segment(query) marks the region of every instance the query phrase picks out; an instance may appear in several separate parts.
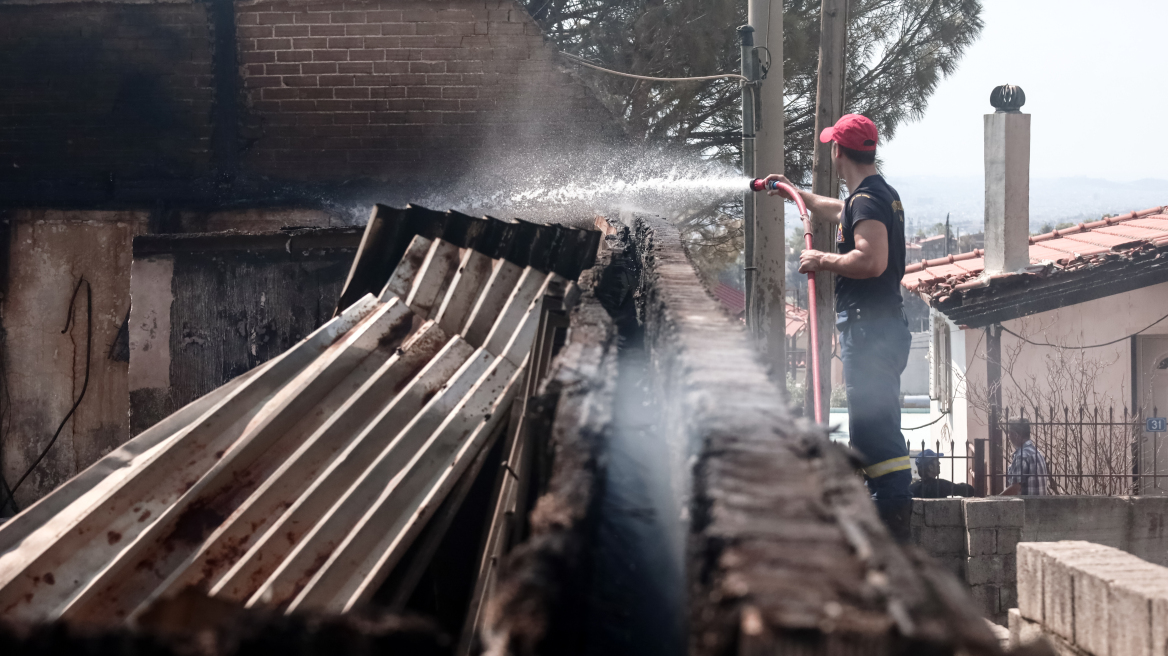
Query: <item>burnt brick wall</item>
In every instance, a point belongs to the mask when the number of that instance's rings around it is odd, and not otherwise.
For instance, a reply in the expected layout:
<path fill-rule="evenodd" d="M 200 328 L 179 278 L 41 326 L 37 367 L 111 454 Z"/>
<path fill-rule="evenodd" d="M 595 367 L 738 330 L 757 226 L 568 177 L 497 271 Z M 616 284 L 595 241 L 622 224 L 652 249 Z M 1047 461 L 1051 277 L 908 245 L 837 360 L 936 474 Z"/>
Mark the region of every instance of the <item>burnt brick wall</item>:
<path fill-rule="evenodd" d="M 209 163 L 212 48 L 205 4 L 133 4 L 94 4 L 0 5 L 0 178 L 16 179 L 54 176 L 108 181 L 110 172 L 116 177 L 183 177 L 201 174 Z"/>
<path fill-rule="evenodd" d="M 237 16 L 240 57 L 249 117 L 245 134 L 256 140 L 245 156 L 246 165 L 265 173 L 288 177 L 321 178 L 354 177 L 393 178 L 456 175 L 485 162 L 485 158 L 520 152 L 535 153 L 546 146 L 597 143 L 619 138 L 618 121 L 554 60 L 554 50 L 523 8 L 510 0 L 369 0 L 339 2 L 284 0 L 239 5 Z"/>

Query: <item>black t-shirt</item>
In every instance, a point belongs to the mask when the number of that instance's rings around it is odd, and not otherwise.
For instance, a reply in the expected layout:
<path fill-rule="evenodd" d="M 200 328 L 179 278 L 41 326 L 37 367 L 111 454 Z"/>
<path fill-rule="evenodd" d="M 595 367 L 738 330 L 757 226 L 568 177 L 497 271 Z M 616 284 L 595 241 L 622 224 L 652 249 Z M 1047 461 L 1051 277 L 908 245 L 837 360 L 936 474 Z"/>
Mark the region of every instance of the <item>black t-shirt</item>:
<path fill-rule="evenodd" d="M 942 479 L 934 479 L 930 481 L 918 480 L 910 485 L 910 493 L 912 497 L 917 498 L 937 499 L 951 496 L 970 497 L 975 496 L 975 490 L 971 485 L 964 483 L 955 483 Z"/>
<path fill-rule="evenodd" d="M 904 212 L 898 193 L 879 175 L 873 175 L 864 179 L 845 202 L 843 217 L 837 236 L 837 252 L 843 255 L 855 249 L 854 231 L 857 224 L 866 220 L 875 220 L 885 225 L 888 232 L 888 264 L 881 276 L 865 279 L 852 279 L 836 275 L 836 311 L 840 312 L 854 308 L 897 308 L 902 306 L 900 286 L 905 270 Z"/>

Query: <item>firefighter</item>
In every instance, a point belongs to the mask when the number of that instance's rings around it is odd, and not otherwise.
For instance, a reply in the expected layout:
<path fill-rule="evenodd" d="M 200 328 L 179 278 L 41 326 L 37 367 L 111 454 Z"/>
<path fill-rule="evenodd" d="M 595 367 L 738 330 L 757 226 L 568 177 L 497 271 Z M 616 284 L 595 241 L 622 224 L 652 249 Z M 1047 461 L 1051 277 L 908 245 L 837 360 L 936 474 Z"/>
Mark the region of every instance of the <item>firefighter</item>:
<path fill-rule="evenodd" d="M 908 360 L 911 340 L 899 286 L 905 270 L 904 212 L 899 196 L 877 171 L 875 161 L 878 133 L 875 124 L 864 116 L 848 114 L 820 134 L 820 142 L 832 144 L 831 153 L 835 171 L 851 193 L 845 201 L 799 191 L 814 220 L 823 227 L 837 221 L 836 253 L 805 249 L 800 258 L 800 273 L 824 271 L 836 274 L 836 309 L 849 413 L 849 429 L 852 447 L 865 458 L 864 476 L 882 519 L 898 541 L 909 541 L 911 467 L 907 446 L 901 430 L 900 379 Z M 790 184 L 782 175 L 770 175 L 767 179 Z M 768 192 L 786 197 L 783 191 Z"/>

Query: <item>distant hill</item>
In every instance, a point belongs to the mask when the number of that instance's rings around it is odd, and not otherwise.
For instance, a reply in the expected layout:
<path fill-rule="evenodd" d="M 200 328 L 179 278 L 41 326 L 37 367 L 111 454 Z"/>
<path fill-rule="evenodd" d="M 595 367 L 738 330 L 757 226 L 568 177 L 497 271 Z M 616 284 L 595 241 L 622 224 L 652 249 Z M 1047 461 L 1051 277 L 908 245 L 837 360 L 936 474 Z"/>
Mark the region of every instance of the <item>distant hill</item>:
<path fill-rule="evenodd" d="M 1146 179 L 1129 182 L 1119 182 L 1081 177 L 1071 178 L 1043 178 L 1031 180 L 1030 218 L 1032 231 L 1038 230 L 1042 225 L 1097 220 L 1105 214 L 1113 215 L 1168 204 L 1168 179 Z M 947 212 L 951 213 L 951 226 L 960 227 L 963 233 L 981 231 L 984 219 L 984 178 L 978 176 L 958 177 L 905 176 L 892 178 L 888 181 L 899 191 L 906 209 L 906 218 L 915 233 L 917 227 L 927 228 L 944 221 Z"/>

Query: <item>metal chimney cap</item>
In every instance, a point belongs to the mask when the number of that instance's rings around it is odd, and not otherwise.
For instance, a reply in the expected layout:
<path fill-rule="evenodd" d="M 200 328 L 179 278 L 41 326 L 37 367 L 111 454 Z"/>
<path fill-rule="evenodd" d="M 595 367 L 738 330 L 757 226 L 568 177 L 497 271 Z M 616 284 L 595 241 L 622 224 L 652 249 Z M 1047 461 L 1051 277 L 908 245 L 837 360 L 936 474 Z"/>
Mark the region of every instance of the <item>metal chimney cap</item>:
<path fill-rule="evenodd" d="M 991 105 L 995 108 L 998 113 L 1017 113 L 1025 103 L 1026 97 L 1024 92 L 1020 86 L 1006 84 L 997 87 L 991 92 L 990 101 Z"/>

